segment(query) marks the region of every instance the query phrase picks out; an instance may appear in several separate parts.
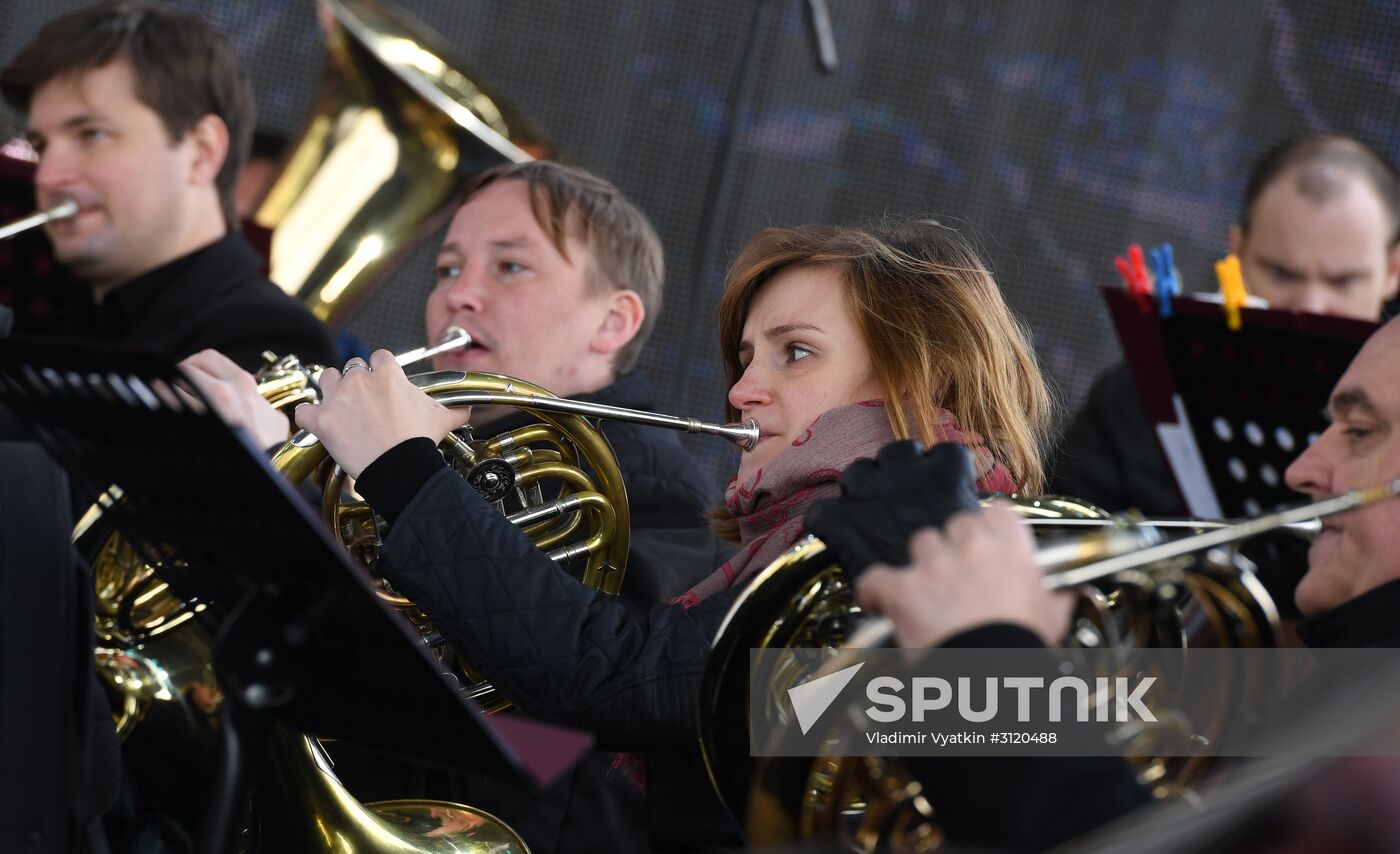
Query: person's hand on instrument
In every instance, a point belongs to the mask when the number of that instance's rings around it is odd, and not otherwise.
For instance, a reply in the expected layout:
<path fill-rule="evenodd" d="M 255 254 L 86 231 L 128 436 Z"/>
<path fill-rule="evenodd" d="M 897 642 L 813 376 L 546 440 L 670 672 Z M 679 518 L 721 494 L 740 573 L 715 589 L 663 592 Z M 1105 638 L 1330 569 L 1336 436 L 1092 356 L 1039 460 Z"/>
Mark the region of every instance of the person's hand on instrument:
<path fill-rule="evenodd" d="M 291 430 L 288 417 L 274 408 L 260 395 L 254 377 L 224 355 L 212 349 L 206 349 L 184 359 L 179 364 L 187 380 L 194 385 L 222 419 L 232 427 L 245 429 L 259 449 L 266 449 L 286 441 Z"/>
<path fill-rule="evenodd" d="M 984 509 L 959 513 L 948 520 L 942 532 L 929 527 L 916 533 L 909 543 L 911 562 L 905 567 L 872 566 L 855 583 L 859 604 L 868 613 L 887 616 L 893 622 L 898 646 L 909 648 L 934 647 L 965 631 L 989 624 L 1013 624 L 1031 630 L 1047 645 L 1058 645 L 1067 633 L 1074 602 L 1073 594 L 1049 592 L 1044 585 L 1029 527 L 1015 513 L 995 505 Z"/>
<path fill-rule="evenodd" d="M 341 372 L 328 368 L 318 377 L 323 399 L 320 404 L 300 404 L 294 412 L 296 425 L 316 435 L 339 465 L 352 477 L 358 478 L 364 468 L 388 450 L 411 438 L 424 437 L 438 443 L 451 431 L 467 424 L 471 411 L 469 407 L 449 408 L 442 406 L 410 382 L 390 351 L 380 349 L 374 352 L 368 365 L 362 359 L 352 358 Z"/>
<path fill-rule="evenodd" d="M 913 532 L 926 527 L 941 527 L 954 513 L 979 507 L 975 488 L 976 478 L 970 453 L 958 443 L 940 443 L 925 452 L 919 442 L 901 439 L 882 448 L 875 459 L 860 460 L 850 465 L 840 476 L 841 496 L 814 503 L 803 518 L 806 529 L 817 536 L 835 553 L 846 569 L 855 575 L 873 563 L 901 565 L 909 562 L 908 542 Z"/>

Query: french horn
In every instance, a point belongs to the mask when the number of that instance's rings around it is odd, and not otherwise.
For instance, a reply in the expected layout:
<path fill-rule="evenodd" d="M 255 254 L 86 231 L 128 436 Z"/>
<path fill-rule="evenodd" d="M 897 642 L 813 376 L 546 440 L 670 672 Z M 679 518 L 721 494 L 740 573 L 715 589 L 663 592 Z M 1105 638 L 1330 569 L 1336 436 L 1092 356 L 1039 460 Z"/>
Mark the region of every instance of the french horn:
<path fill-rule="evenodd" d="M 804 647 L 828 650 L 829 660 L 842 650 L 892 645 L 890 621 L 865 617 L 856 605 L 851 578 L 819 540 L 807 536 L 763 570 L 733 603 L 712 645 L 702 681 L 700 719 L 702 753 L 714 787 L 757 847 L 828 838 L 851 851 L 929 851 L 942 844 L 935 809 L 895 761 L 880 757 L 750 758 L 748 713 L 783 722 L 789 712 L 776 706 L 751 710 L 749 650 Z M 1080 601 L 1065 645 L 1110 648 L 1126 654 L 1143 647 L 1268 647 L 1282 643 L 1280 619 L 1272 598 L 1255 576 L 1255 567 L 1231 546 L 1279 528 L 1303 536 L 1316 532 L 1320 518 L 1400 493 L 1397 481 L 1236 524 L 1115 518 L 1071 498 L 1016 499 L 1013 508 L 1035 528 L 1047 589 L 1076 591 Z M 1140 780 L 1159 796 L 1178 795 L 1200 780 L 1206 769 L 1205 759 L 1145 756 L 1136 760 Z M 1238 712 L 1265 705 L 1270 686 L 1246 673 L 1236 683 L 1222 686 L 1224 703 Z M 804 682 L 813 672 L 794 670 L 753 675 L 754 682 L 783 688 Z M 1092 533 L 1057 537 L 1052 533 L 1085 528 Z M 1233 725 L 1223 719 L 1204 723 L 1207 727 Z M 1190 535 L 1171 539 L 1164 532 Z"/>
<path fill-rule="evenodd" d="M 607 595 L 617 594 L 623 580 L 631 537 L 625 486 L 610 447 L 595 420 L 614 419 L 725 438 L 745 448 L 757 443 L 756 423 L 726 425 L 554 397 L 538 386 L 504 376 L 446 371 L 410 377 L 417 386 L 444 405 L 505 405 L 527 410 L 542 421 L 493 438 L 475 439 L 468 428 L 448 436 L 440 447 L 451 465 L 520 527 L 541 550 L 562 565 L 578 565 L 580 581 Z M 194 817 L 204 801 L 190 781 L 203 778 L 213 757 L 222 695 L 212 667 L 212 643 L 198 616 L 218 603 L 179 601 L 160 576 L 179 567 L 150 567 L 106 524 L 100 501 L 77 526 L 76 544 L 93 565 L 98 603 L 98 670 L 117 706 L 118 728 L 137 774 L 175 814 Z M 351 553 L 374 575 L 383 523 L 354 493 L 344 474 L 311 434 L 301 430 L 273 455 L 272 465 L 295 483 L 314 480 L 320 490 L 323 519 Z M 510 703 L 443 641 L 428 617 L 379 578 L 379 594 L 414 623 L 445 669 L 457 677 L 465 694 L 491 711 L 507 708 Z M 283 411 L 318 399 L 316 379 L 322 369 L 267 353 L 267 366 L 258 376 L 259 393 Z M 278 761 L 319 779 L 330 772 L 314 738 L 295 736 L 283 741 Z M 454 804 L 402 807 L 419 819 L 430 813 L 469 823 L 474 834 L 483 833 L 471 808 Z M 388 805 L 350 809 L 331 823 L 373 832 L 374 815 L 384 818 Z M 403 354 L 399 361 L 418 360 L 446 348 L 470 343 L 466 335 L 450 330 L 447 339 L 435 347 Z M 332 777 L 318 798 L 327 803 L 354 803 Z M 272 824 L 279 840 L 286 822 Z"/>
<path fill-rule="evenodd" d="M 172 595 L 160 573 L 180 568 L 148 566 L 101 512 L 121 495 L 114 488 L 89 510 L 75 530 L 75 545 L 93 567 L 96 589 L 97 671 L 114 703 L 116 726 L 125 757 L 144 790 L 187 829 L 199 825 L 210 796 L 206 782 L 218 756 L 219 714 L 223 698 L 213 667 L 213 643 L 198 615 L 213 603 L 182 601 Z M 499 819 L 477 808 L 443 801 L 405 800 L 360 804 L 342 787 L 322 746 L 311 736 L 278 730 L 272 736 L 254 818 L 257 851 L 327 850 L 444 852 L 455 851 L 494 854 L 530 851 L 522 839 Z M 268 352 L 264 370 L 257 376 L 259 394 L 283 412 L 318 398 L 319 367 L 302 365 L 295 356 L 280 358 Z M 400 364 L 410 364 L 471 342 L 464 331 L 451 328 L 442 343 L 399 355 Z"/>

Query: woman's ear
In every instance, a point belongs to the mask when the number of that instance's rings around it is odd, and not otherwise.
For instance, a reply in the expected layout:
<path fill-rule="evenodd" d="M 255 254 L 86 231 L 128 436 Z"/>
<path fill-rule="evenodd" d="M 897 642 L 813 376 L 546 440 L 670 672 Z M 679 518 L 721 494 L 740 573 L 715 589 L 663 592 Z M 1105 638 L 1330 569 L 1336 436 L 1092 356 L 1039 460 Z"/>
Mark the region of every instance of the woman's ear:
<path fill-rule="evenodd" d="M 635 291 L 624 289 L 611 291 L 606 298 L 606 311 L 590 343 L 590 348 L 594 353 L 611 354 L 621 349 L 635 338 L 645 317 L 645 309 L 639 296 Z"/>

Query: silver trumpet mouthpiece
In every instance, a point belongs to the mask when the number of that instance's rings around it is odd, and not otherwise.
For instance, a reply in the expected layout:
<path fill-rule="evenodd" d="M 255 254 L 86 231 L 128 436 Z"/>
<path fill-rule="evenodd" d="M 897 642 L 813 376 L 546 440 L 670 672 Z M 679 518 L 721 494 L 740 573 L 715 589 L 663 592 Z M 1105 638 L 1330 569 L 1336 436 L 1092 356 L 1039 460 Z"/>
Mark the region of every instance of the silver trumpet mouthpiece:
<path fill-rule="evenodd" d="M 79 204 L 73 198 L 64 198 L 49 209 L 35 213 L 23 218 L 4 225 L 0 225 L 0 240 L 4 240 L 36 227 L 40 227 L 48 222 L 71 218 L 79 212 Z"/>
<path fill-rule="evenodd" d="M 473 344 L 470 334 L 460 327 L 452 326 L 446 330 L 442 339 L 439 343 L 430 347 L 421 347 L 399 354 L 395 357 L 398 364 L 403 367 L 425 360 L 441 353 L 456 349 L 469 347 Z"/>
<path fill-rule="evenodd" d="M 741 449 L 746 452 L 751 451 L 758 445 L 760 433 L 760 427 L 756 419 L 750 419 L 741 423 L 732 423 L 723 425 L 719 434 L 729 439 Z"/>

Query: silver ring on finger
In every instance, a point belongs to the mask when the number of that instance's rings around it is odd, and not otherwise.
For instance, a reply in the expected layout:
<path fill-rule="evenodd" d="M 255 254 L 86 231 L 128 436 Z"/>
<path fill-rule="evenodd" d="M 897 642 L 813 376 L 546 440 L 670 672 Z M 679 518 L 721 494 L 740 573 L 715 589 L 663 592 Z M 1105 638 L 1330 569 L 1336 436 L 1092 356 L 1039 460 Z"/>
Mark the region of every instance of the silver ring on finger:
<path fill-rule="evenodd" d="M 353 369 L 363 369 L 367 371 L 371 370 L 370 366 L 360 359 L 356 358 L 348 361 L 342 371 L 342 375 L 348 374 Z"/>

